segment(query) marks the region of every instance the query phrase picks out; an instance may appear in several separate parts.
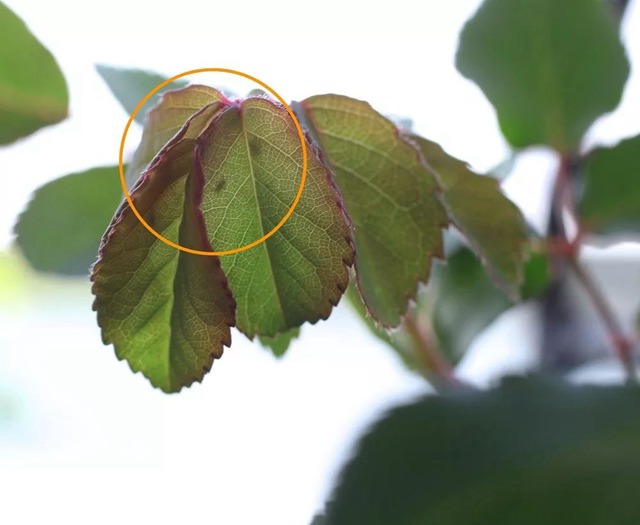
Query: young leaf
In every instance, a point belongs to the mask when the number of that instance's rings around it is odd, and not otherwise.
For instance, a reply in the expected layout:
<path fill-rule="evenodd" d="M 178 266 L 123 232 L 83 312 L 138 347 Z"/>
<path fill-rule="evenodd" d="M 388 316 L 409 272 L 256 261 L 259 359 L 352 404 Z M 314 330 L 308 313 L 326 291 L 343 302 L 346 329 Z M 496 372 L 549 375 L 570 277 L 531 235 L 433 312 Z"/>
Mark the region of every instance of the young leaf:
<path fill-rule="evenodd" d="M 523 279 L 523 263 L 526 257 L 526 248 L 528 244 L 528 236 L 526 223 L 519 209 L 501 192 L 499 183 L 494 178 L 479 175 L 470 170 L 467 164 L 449 155 L 437 144 L 415 135 L 411 135 L 411 139 L 415 142 L 430 167 L 435 170 L 444 191 L 443 202 L 452 222 L 462 234 L 487 267 L 496 284 L 502 288 L 508 296 L 515 300 L 518 296 L 518 289 Z"/>
<path fill-rule="evenodd" d="M 277 335 L 273 337 L 259 336 L 258 338 L 262 346 L 269 348 L 276 357 L 282 357 L 288 349 L 292 341 L 298 338 L 300 334 L 300 329 L 299 327 Z"/>
<path fill-rule="evenodd" d="M 221 357 L 224 345 L 230 346 L 230 328 L 234 323 L 234 303 L 218 258 L 185 253 L 167 245 L 148 232 L 125 201 L 117 212 L 103 240 L 92 274 L 96 308 L 105 344 L 113 343 L 118 357 L 127 360 L 133 371 L 141 371 L 154 385 L 166 392 L 175 392 L 202 379 L 216 358 Z M 156 231 L 172 241 L 192 249 L 211 251 L 199 206 L 202 198 L 202 182 L 198 170 L 193 169 L 195 140 L 189 128 L 199 129 L 199 121 L 206 121 L 219 110 L 218 104 L 206 107 L 190 120 L 154 160 L 131 194 L 139 212 Z"/>
<path fill-rule="evenodd" d="M 612 110 L 618 105 L 630 68 L 608 5 L 600 0 L 486 0 L 462 31 L 456 62 L 458 70 L 466 77 L 476 82 L 496 109 L 502 131 L 509 142 L 517 148 L 544 143 L 565 154 L 575 150 L 588 127 L 601 115 Z"/>
<path fill-rule="evenodd" d="M 207 86 L 193 85 L 185 88 L 164 93 L 157 104 L 148 112 L 140 144 L 135 153 L 126 174 L 127 184 L 131 187 L 145 168 L 167 142 L 178 132 L 189 118 L 204 107 L 210 104 L 221 103 L 229 103 L 220 92 Z M 208 123 L 204 122 L 202 127 L 206 127 Z M 203 129 L 198 128 L 197 134 Z M 192 132 L 195 127 L 191 126 Z"/>
<path fill-rule="evenodd" d="M 586 158 L 584 174 L 584 188 L 579 204 L 580 218 L 590 230 L 600 233 L 628 232 L 637 234 L 640 229 L 640 188 L 638 176 L 640 172 L 640 135 L 622 141 L 612 148 L 599 148 L 590 153 Z"/>
<path fill-rule="evenodd" d="M 640 488 L 637 481 L 640 470 L 637 448 L 640 437 L 640 420 L 637 416 L 640 389 L 625 387 L 576 387 L 539 379 L 511 379 L 495 390 L 483 393 L 467 392 L 429 397 L 391 411 L 360 441 L 355 457 L 344 467 L 326 511 L 326 525 L 409 525 L 490 523 L 495 525 L 581 523 L 593 525 L 627 525 L 635 522 L 640 512 Z"/>
<path fill-rule="evenodd" d="M 352 265 L 353 251 L 348 224 L 330 174 L 317 157 L 312 147 L 308 145 L 308 166 L 306 182 L 301 199 L 288 221 L 272 237 L 247 251 L 222 257 L 222 264 L 237 302 L 237 327 L 251 339 L 256 335 L 272 337 L 304 323 L 327 318 L 332 308 L 340 299 L 348 283 L 348 266 Z M 196 160 L 205 180 L 204 197 L 202 208 L 210 241 L 217 251 L 234 249 L 260 239 L 277 225 L 291 207 L 299 187 L 302 174 L 302 156 L 300 140 L 293 122 L 284 108 L 265 98 L 251 98 L 224 110 L 211 124 L 198 140 Z"/>
<path fill-rule="evenodd" d="M 118 68 L 100 64 L 95 68 L 115 97 L 129 115 L 134 111 L 137 106 L 148 93 L 167 78 L 156 73 L 135 69 Z M 163 87 L 150 98 L 136 115 L 135 121 L 143 125 L 145 116 L 150 108 L 157 102 L 159 96 L 165 91 L 184 87 L 188 83 L 182 79 L 178 79 L 167 86 Z M 185 122 L 186 118 L 181 123 Z"/>
<path fill-rule="evenodd" d="M 68 111 L 68 93 L 65 80 L 59 67 L 52 55 L 33 35 L 18 16 L 17 16 L 0 1 L 0 145 L 7 144 L 32 133 L 45 126 L 57 123 L 66 118 Z"/>
<path fill-rule="evenodd" d="M 380 323 L 389 327 L 397 326 L 406 310 L 410 299 L 414 297 L 419 283 L 428 280 L 432 258 L 442 256 L 442 228 L 447 226 L 447 218 L 436 196 L 437 184 L 431 174 L 423 165 L 415 148 L 404 139 L 394 124 L 371 108 L 367 103 L 337 95 L 322 95 L 309 98 L 298 104 L 299 113 L 318 142 L 325 160 L 334 173 L 348 212 L 354 224 L 354 239 L 357 256 L 355 264 L 358 288 L 371 315 Z"/>
<path fill-rule="evenodd" d="M 87 171 L 68 175 L 47 183 L 36 191 L 31 201 L 19 217 L 15 228 L 17 244 L 33 268 L 37 270 L 70 275 L 88 275 L 90 265 L 94 262 L 101 237 L 108 225 L 113 213 L 122 199 L 122 192 L 118 178 L 118 168 L 114 166 L 91 169 Z"/>

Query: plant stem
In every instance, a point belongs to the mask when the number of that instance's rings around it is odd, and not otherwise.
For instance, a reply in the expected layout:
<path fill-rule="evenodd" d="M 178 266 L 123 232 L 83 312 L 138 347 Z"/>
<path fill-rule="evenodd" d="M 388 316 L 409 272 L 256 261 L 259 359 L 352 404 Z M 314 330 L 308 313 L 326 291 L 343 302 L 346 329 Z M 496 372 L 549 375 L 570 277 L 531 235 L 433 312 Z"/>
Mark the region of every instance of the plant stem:
<path fill-rule="evenodd" d="M 457 378 L 452 365 L 440 351 L 428 330 L 423 326 L 416 317 L 414 312 L 408 312 L 403 319 L 403 325 L 406 331 L 412 339 L 414 351 L 422 366 L 423 370 L 431 375 L 435 376 L 443 386 L 453 387 L 457 388 L 470 386 Z"/>
<path fill-rule="evenodd" d="M 602 292 L 592 277 L 579 261 L 579 254 L 583 236 L 578 214 L 575 207 L 575 201 L 572 189 L 572 177 L 577 165 L 574 158 L 569 156 L 562 156 L 556 178 L 553 201 L 554 213 L 557 221 L 563 224 L 563 212 L 566 211 L 574 222 L 577 228 L 577 232 L 573 239 L 568 239 L 564 227 L 562 228 L 563 238 L 567 244 L 567 249 L 558 252 L 564 259 L 578 279 L 591 301 L 607 332 L 613 352 L 620 360 L 625 370 L 629 382 L 636 383 L 637 379 L 633 355 L 634 343 L 632 339 L 626 335 L 607 300 Z"/>
<path fill-rule="evenodd" d="M 611 307 L 592 277 L 579 261 L 576 256 L 572 256 L 567 259 L 571 268 L 583 287 L 589 297 L 604 325 L 607 331 L 611 346 L 623 365 L 630 383 L 637 383 L 637 378 L 633 354 L 634 344 L 632 340 L 626 336 Z"/>

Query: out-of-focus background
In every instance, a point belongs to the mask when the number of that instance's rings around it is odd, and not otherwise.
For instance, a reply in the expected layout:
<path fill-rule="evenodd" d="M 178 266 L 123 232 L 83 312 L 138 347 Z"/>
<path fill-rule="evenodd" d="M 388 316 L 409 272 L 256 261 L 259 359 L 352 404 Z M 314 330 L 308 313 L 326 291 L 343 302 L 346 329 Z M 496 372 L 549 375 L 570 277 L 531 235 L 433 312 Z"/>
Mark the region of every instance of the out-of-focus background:
<path fill-rule="evenodd" d="M 380 112 L 411 119 L 415 130 L 485 172 L 509 157 L 493 111 L 479 89 L 458 75 L 453 62 L 459 31 L 481 0 L 366 2 L 204 2 L 188 0 L 168 4 L 119 0 L 103 3 L 70 0 L 7 0 L 7 5 L 26 21 L 32 31 L 55 55 L 69 83 L 72 116 L 61 124 L 41 131 L 0 152 L 5 181 L 0 197 L 0 520 L 5 523 L 143 523 L 306 524 L 323 503 L 336 472 L 359 433 L 388 406 L 428 390 L 425 381 L 405 370 L 397 358 L 367 331 L 344 303 L 328 321 L 306 327 L 281 360 L 239 334 L 204 382 L 172 397 L 155 390 L 101 343 L 87 280 L 36 275 L 12 248 L 14 220 L 38 186 L 61 175 L 115 162 L 127 117 L 96 72 L 95 63 L 146 68 L 168 75 L 199 67 L 225 67 L 245 71 L 272 85 L 286 100 L 298 100 L 314 94 L 333 92 L 367 100 Z M 481 337 L 461 365 L 462 375 L 483 386 L 506 370 L 522 370 L 534 361 L 537 342 L 529 327 L 534 313 L 526 305 L 508 312 Z M 521 156 L 504 188 L 540 229 L 547 211 L 541 204 L 555 163 L 551 153 L 537 148 Z M 640 76 L 634 68 L 620 109 L 599 121 L 590 133 L 588 144 L 610 144 L 640 131 Z M 629 6 L 622 32 L 633 66 L 640 60 L 640 14 L 638 1 Z M 590 250 L 595 272 L 611 291 L 623 291 L 629 282 L 617 280 L 610 251 Z M 218 85 L 243 93 L 252 87 L 220 75 Z M 126 149 L 133 151 L 140 129 L 132 131 Z M 621 249 L 631 258 L 639 251 L 628 245 Z M 633 277 L 640 284 L 640 271 Z"/>

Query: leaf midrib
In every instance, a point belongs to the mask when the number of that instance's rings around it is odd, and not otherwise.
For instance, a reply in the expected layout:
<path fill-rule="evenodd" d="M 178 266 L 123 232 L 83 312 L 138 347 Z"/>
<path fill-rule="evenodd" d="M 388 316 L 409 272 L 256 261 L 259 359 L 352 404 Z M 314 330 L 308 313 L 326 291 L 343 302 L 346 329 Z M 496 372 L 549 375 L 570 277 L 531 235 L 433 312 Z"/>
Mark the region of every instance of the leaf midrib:
<path fill-rule="evenodd" d="M 247 131 L 244 121 L 244 116 L 241 108 L 238 112 L 240 118 L 242 133 L 250 169 L 250 176 L 254 193 L 256 205 L 257 215 L 262 236 L 266 234 L 262 219 L 261 208 L 258 193 L 254 168 Z M 281 317 L 283 323 L 286 323 L 286 318 L 280 295 L 276 277 L 271 259 L 271 255 L 268 246 L 268 240 L 260 243 L 264 250 L 266 257 L 267 263 L 274 285 L 274 289 Z"/>

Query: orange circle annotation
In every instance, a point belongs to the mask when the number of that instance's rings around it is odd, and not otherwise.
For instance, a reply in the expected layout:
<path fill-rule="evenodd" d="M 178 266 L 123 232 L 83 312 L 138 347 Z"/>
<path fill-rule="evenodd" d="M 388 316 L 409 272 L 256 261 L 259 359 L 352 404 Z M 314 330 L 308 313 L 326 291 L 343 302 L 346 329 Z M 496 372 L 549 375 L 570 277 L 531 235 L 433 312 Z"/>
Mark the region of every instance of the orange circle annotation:
<path fill-rule="evenodd" d="M 134 214 L 144 227 L 158 239 L 166 244 L 183 252 L 206 256 L 217 256 L 230 255 L 242 252 L 261 244 L 278 231 L 292 215 L 302 195 L 307 175 L 307 148 L 302 128 L 292 109 L 276 91 L 264 82 L 246 73 L 236 70 L 224 68 L 200 68 L 183 72 L 162 82 L 150 91 L 138 104 L 130 116 L 122 135 L 119 153 L 119 173 L 121 185 L 128 204 Z M 285 215 L 273 229 L 258 239 L 239 247 L 222 251 L 206 251 L 192 249 L 173 242 L 159 233 L 146 222 L 135 206 L 127 187 L 125 178 L 123 161 L 125 142 L 131 125 L 140 109 L 155 93 L 175 80 L 187 76 L 207 72 L 227 73 L 245 78 L 256 83 L 273 95 L 283 106 L 290 116 L 296 128 L 302 148 L 302 173 L 299 188 L 291 206 Z"/>

